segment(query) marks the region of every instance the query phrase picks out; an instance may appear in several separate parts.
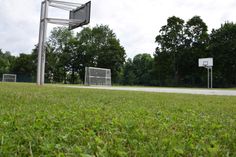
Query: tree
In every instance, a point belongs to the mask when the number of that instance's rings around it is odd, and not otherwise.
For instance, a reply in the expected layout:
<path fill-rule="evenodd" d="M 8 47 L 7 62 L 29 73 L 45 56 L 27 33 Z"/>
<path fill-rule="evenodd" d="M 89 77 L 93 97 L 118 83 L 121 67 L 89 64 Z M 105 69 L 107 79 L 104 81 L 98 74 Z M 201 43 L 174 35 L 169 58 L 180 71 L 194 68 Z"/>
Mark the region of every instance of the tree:
<path fill-rule="evenodd" d="M 236 24 L 232 23 L 226 23 L 220 26 L 222 27 L 216 30 L 213 30 L 210 36 L 210 44 L 209 48 L 214 60 L 214 69 L 213 67 L 214 73 L 214 86 L 219 87 L 228 87 L 235 86 L 236 84 L 236 32 Z"/>
<path fill-rule="evenodd" d="M 47 56 L 46 58 L 47 62 L 46 73 L 50 76 L 52 75 L 54 81 L 60 81 L 73 83 L 77 83 L 81 80 L 84 80 L 85 67 L 92 66 L 111 69 L 113 82 L 117 82 L 119 79 L 119 75 L 122 67 L 125 60 L 125 53 L 124 49 L 121 45 L 114 32 L 107 26 L 100 25 L 93 28 L 84 28 L 81 32 L 74 36 L 73 32 L 68 31 L 68 29 L 64 28 L 56 28 L 52 31 L 48 42 L 47 51 Z"/>
<path fill-rule="evenodd" d="M 2 74 L 6 73 L 10 73 L 10 71 L 13 61 L 14 63 L 15 57 L 11 55 L 11 53 L 7 51 L 7 52 L 4 53 L 0 48 L 0 77 L 2 77 Z"/>
<path fill-rule="evenodd" d="M 171 66 L 172 62 L 172 58 L 170 53 L 160 52 L 160 51 L 157 47 L 156 52 L 156 54 L 154 54 L 154 67 L 153 69 L 154 73 L 154 77 L 156 80 L 156 85 L 163 86 L 168 86 L 173 85 L 173 70 Z"/>
<path fill-rule="evenodd" d="M 63 63 L 68 75 L 67 78 L 69 82 L 73 84 L 75 83 L 79 83 L 80 81 L 79 77 L 80 63 L 81 62 L 80 57 L 80 46 L 78 40 L 75 38 L 71 38 L 65 46 L 64 53 L 62 53 Z"/>
<path fill-rule="evenodd" d="M 71 39 L 72 37 L 73 39 L 73 32 L 68 30 L 68 28 L 64 27 L 58 27 L 54 28 L 51 32 L 48 42 L 49 45 L 54 49 L 54 53 L 62 53 L 66 45 Z"/>
<path fill-rule="evenodd" d="M 125 85 L 134 85 L 135 83 L 136 75 L 135 77 L 134 71 L 134 67 L 133 62 L 131 58 L 127 58 L 129 59 L 125 62 L 123 70 L 123 74 L 122 78 L 123 76 L 122 83 Z"/>
<path fill-rule="evenodd" d="M 167 19 L 167 25 L 162 26 L 160 32 L 159 30 L 160 35 L 157 35 L 156 40 L 156 42 L 158 45 L 156 49 L 155 56 L 156 57 L 158 56 L 169 63 L 170 69 L 166 69 L 171 71 L 166 73 L 166 74 L 170 74 L 173 76 L 165 76 L 168 78 L 172 78 L 172 80 L 170 83 L 174 85 L 177 85 L 179 77 L 178 79 L 178 75 L 179 75 L 178 65 L 180 58 L 179 52 L 182 50 L 184 42 L 184 20 L 181 19 L 177 17 L 174 16 Z M 165 55 L 160 55 L 161 53 L 165 53 Z"/>
<path fill-rule="evenodd" d="M 118 82 L 119 80 L 119 72 L 120 74 L 122 68 L 125 61 L 125 50 L 120 44 L 119 40 L 117 39 L 115 33 L 107 26 L 101 25 L 93 28 L 92 29 L 88 28 L 83 29 L 80 33 L 76 34 L 80 45 L 80 57 L 81 61 L 79 62 L 81 63 L 80 68 L 81 68 L 80 73 L 82 77 L 81 79 L 83 79 L 84 73 L 84 68 L 87 66 L 92 66 L 111 69 L 112 73 L 112 78 L 113 82 Z"/>
<path fill-rule="evenodd" d="M 198 16 L 195 16 L 186 22 L 184 30 L 185 39 L 184 44 L 184 48 L 181 53 L 180 57 L 181 59 L 179 65 L 179 73 L 181 80 L 180 80 L 182 84 L 186 85 L 197 86 L 201 86 L 204 81 L 203 73 L 201 73 L 205 70 L 199 69 L 198 64 L 198 59 L 201 58 L 206 57 L 210 57 L 207 48 L 209 40 L 209 36 L 207 32 L 207 26 L 202 19 Z"/>
<path fill-rule="evenodd" d="M 16 57 L 16 58 L 12 64 L 10 72 L 16 74 L 17 74 L 17 80 L 20 82 L 31 82 L 35 80 L 36 74 L 36 68 L 37 70 L 36 62 L 34 62 L 34 60 L 31 54 L 23 54 L 23 53 L 18 56 L 20 57 Z"/>
<path fill-rule="evenodd" d="M 135 80 L 135 84 L 142 85 L 151 85 L 152 83 L 152 75 L 153 63 L 153 59 L 150 54 L 145 53 L 143 54 L 139 54 L 135 56 L 133 60 L 134 72 L 136 78 Z"/>
<path fill-rule="evenodd" d="M 174 16 L 167 19 L 167 25 L 163 26 L 160 31 L 160 34 L 156 37 L 156 41 L 158 45 L 155 52 L 154 69 L 156 76 L 157 82 L 159 85 L 163 85 L 167 86 L 172 85 L 194 85 L 198 86 L 202 84 L 203 80 L 200 74 L 202 72 L 198 67 L 198 58 L 204 57 L 208 57 L 207 45 L 209 40 L 208 39 L 207 26 L 199 16 L 195 16 L 185 23 L 182 19 Z"/>
<path fill-rule="evenodd" d="M 128 85 L 154 85 L 153 72 L 153 68 L 154 60 L 150 54 L 144 53 L 143 54 L 139 54 L 134 57 L 133 60 L 130 58 L 127 60 L 124 66 L 123 75 L 123 84 Z"/>
<path fill-rule="evenodd" d="M 75 39 L 73 32 L 69 31 L 66 27 L 57 27 L 52 30 L 50 35 L 49 40 L 47 43 L 46 60 L 46 76 L 47 80 L 50 80 L 54 82 L 62 82 L 66 83 L 68 78 L 68 74 L 70 73 L 69 68 L 70 60 L 72 56 L 67 54 L 71 52 L 69 49 L 71 41 Z"/>

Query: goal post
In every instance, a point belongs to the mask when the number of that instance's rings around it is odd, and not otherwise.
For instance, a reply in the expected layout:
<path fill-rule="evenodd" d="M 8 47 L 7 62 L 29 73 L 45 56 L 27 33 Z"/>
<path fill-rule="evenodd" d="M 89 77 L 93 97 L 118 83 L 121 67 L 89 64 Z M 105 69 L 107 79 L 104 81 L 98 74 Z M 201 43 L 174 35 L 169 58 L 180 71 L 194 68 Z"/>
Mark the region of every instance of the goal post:
<path fill-rule="evenodd" d="M 107 86 L 111 86 L 111 70 L 109 69 L 102 68 L 90 67 L 86 67 L 85 70 L 85 80 L 84 84 L 87 85 L 94 85 Z"/>
<path fill-rule="evenodd" d="M 16 78 L 17 78 L 16 74 L 3 74 L 2 81 L 3 82 L 16 82 Z"/>

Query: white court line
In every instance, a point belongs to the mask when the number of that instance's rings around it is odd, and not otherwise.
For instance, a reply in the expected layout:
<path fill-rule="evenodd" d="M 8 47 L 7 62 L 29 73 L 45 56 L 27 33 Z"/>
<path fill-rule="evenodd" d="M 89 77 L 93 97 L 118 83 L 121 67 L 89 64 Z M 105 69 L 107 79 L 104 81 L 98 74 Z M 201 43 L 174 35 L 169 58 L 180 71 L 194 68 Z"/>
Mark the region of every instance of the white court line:
<path fill-rule="evenodd" d="M 64 85 L 59 87 L 77 88 L 94 89 L 114 90 L 129 91 L 136 91 L 149 92 L 166 93 L 173 93 L 190 94 L 207 95 L 211 95 L 228 96 L 236 96 L 236 90 L 227 90 L 205 89 L 193 89 L 175 88 L 160 88 L 150 87 L 152 88 L 144 87 L 115 87 L 97 86 L 73 86 L 71 85 L 65 86 Z"/>

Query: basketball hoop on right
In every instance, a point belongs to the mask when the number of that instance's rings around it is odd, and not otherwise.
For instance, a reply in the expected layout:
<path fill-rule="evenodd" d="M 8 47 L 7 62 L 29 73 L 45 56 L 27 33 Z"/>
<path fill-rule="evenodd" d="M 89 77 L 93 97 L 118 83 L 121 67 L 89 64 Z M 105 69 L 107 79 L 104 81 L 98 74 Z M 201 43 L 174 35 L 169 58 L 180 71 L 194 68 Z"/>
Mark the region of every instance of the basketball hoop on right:
<path fill-rule="evenodd" d="M 199 58 L 198 63 L 199 67 L 203 67 L 207 69 L 208 73 L 208 88 L 213 88 L 213 58 Z M 210 82 L 211 79 L 211 84 Z"/>

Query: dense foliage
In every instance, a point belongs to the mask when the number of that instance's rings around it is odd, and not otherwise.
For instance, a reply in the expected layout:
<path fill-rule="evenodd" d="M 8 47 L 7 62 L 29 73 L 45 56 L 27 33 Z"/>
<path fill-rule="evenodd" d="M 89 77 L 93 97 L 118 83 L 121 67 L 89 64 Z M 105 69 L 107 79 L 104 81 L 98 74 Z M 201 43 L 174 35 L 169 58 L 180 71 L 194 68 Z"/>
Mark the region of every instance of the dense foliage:
<path fill-rule="evenodd" d="M 168 86 L 181 86 L 202 87 L 206 86 L 207 78 L 207 73 L 206 69 L 198 67 L 198 58 L 213 57 L 214 61 L 213 73 L 214 87 L 236 87 L 236 24 L 232 23 L 225 23 L 218 29 L 213 29 L 209 35 L 207 26 L 199 16 L 195 16 L 185 22 L 183 19 L 174 16 L 167 19 L 167 24 L 162 26 L 155 39 L 157 46 L 153 56 L 148 53 L 139 54 L 131 58 L 126 59 L 126 54 L 124 48 L 120 43 L 115 34 L 108 26 L 101 25 L 93 28 L 85 28 L 80 32 L 76 34 L 63 27 L 53 29 L 47 43 L 46 56 L 46 81 L 54 83 L 82 83 L 84 80 L 85 67 L 88 66 L 107 68 L 111 69 L 112 73 L 112 82 L 125 85 L 145 85 Z M 5 52 L 0 51 L 0 76 L 4 73 L 14 73 L 18 75 L 18 81 L 27 82 L 35 81 L 37 61 L 37 45 L 31 54 L 21 54 L 17 57 L 11 56 L 10 52 Z"/>
<path fill-rule="evenodd" d="M 200 77 L 204 75 L 201 74 L 201 69 L 198 68 L 198 58 L 205 57 L 210 57 L 207 48 L 208 39 L 207 28 L 206 24 L 202 21 L 200 17 L 196 16 L 185 23 L 182 19 L 175 17 L 171 17 L 167 20 L 167 24 L 161 28 L 160 33 L 156 38 L 156 42 L 158 43 L 158 47 L 156 48 L 155 57 L 155 63 L 156 77 L 160 85 L 171 85 L 175 86 L 182 85 L 187 85 L 196 86 L 203 82 Z"/>
<path fill-rule="evenodd" d="M 125 49 L 121 46 L 119 41 L 116 36 L 111 29 L 107 26 L 100 25 L 102 26 L 97 26 L 91 29 L 89 28 L 84 28 L 81 32 L 76 34 L 76 36 L 66 28 L 55 28 L 51 33 L 48 43 L 47 55 L 48 57 L 48 69 L 50 66 L 50 69 L 46 70 L 51 81 L 55 82 L 74 83 L 78 83 L 84 80 L 84 73 L 85 67 L 91 66 L 94 67 L 107 68 L 112 70 L 112 76 L 113 82 L 117 82 L 119 74 L 125 61 Z"/>
<path fill-rule="evenodd" d="M 236 85 L 236 24 L 230 23 L 225 23 L 227 24 L 222 25 L 220 29 L 216 30 L 213 30 L 211 36 L 210 34 L 211 41 L 210 39 L 209 49 L 211 54 L 214 58 L 215 65 L 214 70 L 214 74 L 215 84 L 219 87 L 230 87 L 228 86 Z"/>
<path fill-rule="evenodd" d="M 123 79 L 122 83 L 126 85 L 152 85 L 153 78 L 152 77 L 153 63 L 153 59 L 151 55 L 149 54 L 143 53 L 145 54 L 139 54 L 134 57 L 132 61 L 132 59 L 128 59 L 124 66 L 123 75 Z"/>

